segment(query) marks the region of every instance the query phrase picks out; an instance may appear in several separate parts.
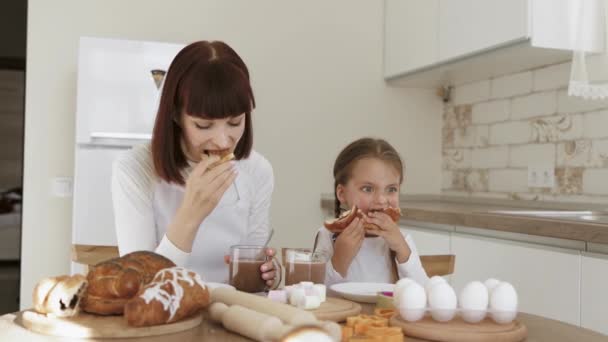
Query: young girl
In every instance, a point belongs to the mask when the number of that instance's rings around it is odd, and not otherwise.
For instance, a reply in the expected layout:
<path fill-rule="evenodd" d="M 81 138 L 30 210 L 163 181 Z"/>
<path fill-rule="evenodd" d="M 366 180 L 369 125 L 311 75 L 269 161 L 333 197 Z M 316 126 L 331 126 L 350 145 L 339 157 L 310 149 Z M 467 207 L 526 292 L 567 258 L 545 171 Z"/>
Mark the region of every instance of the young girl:
<path fill-rule="evenodd" d="M 403 164 L 398 154 L 392 146 L 382 139 L 363 138 L 353 142 L 341 151 L 334 164 L 335 214 L 337 218 L 342 211 L 356 205 L 365 215 L 361 218 L 356 218 L 343 232 L 336 236 L 324 227 L 319 230 L 318 245 L 317 250 L 327 257 L 326 278 L 325 283 L 329 285 L 340 282 L 372 282 L 391 283 L 408 276 L 424 286 L 428 278 L 422 266 L 414 243 L 410 235 L 404 231 L 386 214 L 380 211 L 388 207 L 399 208 L 399 195 L 403 177 Z M 374 237 L 365 237 L 365 223 L 375 224 L 378 228 L 373 230 Z"/>

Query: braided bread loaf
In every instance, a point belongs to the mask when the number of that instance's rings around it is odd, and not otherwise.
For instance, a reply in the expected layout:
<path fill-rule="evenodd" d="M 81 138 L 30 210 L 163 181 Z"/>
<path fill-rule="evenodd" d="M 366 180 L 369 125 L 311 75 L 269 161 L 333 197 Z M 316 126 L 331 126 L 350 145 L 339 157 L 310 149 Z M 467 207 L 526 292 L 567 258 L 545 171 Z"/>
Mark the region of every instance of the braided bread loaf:
<path fill-rule="evenodd" d="M 174 267 L 160 270 L 151 282 L 141 289 L 137 296 L 127 302 L 124 311 L 124 316 L 130 326 L 147 326 L 171 323 L 196 314 L 209 304 L 210 300 L 209 290 L 197 273 L 180 267 Z"/>
<path fill-rule="evenodd" d="M 93 266 L 87 274 L 88 288 L 81 304 L 82 309 L 87 312 L 104 315 L 121 314 L 123 313 L 125 303 L 139 292 L 142 287 L 151 281 L 156 273 L 162 269 L 175 266 L 173 262 L 165 257 L 155 253 L 147 251 L 137 251 L 123 256 L 105 261 Z"/>

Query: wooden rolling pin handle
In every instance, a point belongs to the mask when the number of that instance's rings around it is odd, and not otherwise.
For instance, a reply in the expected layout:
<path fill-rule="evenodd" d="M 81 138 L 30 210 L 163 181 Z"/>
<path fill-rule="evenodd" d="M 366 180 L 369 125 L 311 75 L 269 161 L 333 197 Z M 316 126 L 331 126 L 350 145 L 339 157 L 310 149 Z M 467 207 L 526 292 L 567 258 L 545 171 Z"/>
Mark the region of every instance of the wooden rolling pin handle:
<path fill-rule="evenodd" d="M 210 319 L 216 322 L 222 322 L 222 318 L 224 314 L 228 309 L 229 307 L 223 303 L 217 302 L 211 304 L 208 309 Z"/>
<path fill-rule="evenodd" d="M 255 340 L 260 341 L 276 341 L 291 329 L 291 326 L 284 325 L 280 319 L 237 305 L 228 306 L 223 303 L 216 302 L 210 305 L 208 309 L 210 319 L 217 322 L 221 322 L 226 329 Z"/>
<path fill-rule="evenodd" d="M 316 317 L 313 313 L 299 309 L 290 305 L 271 301 L 263 297 L 227 288 L 217 288 L 212 291 L 211 296 L 213 302 L 220 302 L 229 305 L 239 305 L 261 313 L 277 317 L 287 324 L 295 326 L 309 325 L 319 323 Z"/>

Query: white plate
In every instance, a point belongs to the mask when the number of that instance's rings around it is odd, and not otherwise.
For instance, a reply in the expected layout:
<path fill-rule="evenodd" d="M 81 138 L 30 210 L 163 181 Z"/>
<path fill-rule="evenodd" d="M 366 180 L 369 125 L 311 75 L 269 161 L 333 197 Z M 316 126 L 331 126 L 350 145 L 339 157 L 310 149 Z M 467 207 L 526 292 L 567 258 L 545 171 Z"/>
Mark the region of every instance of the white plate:
<path fill-rule="evenodd" d="M 377 299 L 377 292 L 393 291 L 394 287 L 394 284 L 386 283 L 373 283 L 351 282 L 346 282 L 333 285 L 329 288 L 341 296 L 352 301 L 368 303 L 376 303 Z"/>
<path fill-rule="evenodd" d="M 209 282 L 203 282 L 212 290 L 216 288 L 225 288 L 236 289 L 231 285 L 223 283 Z"/>

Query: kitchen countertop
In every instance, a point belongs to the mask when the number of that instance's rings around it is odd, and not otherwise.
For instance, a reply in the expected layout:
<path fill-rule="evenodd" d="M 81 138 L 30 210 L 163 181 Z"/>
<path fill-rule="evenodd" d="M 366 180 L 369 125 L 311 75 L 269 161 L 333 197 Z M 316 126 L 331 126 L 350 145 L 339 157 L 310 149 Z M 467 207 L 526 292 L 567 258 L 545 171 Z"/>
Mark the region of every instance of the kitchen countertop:
<path fill-rule="evenodd" d="M 459 227 L 470 227 L 489 231 L 515 233 L 543 237 L 569 240 L 580 242 L 583 246 L 594 245 L 603 250 L 608 250 L 603 244 L 608 244 L 608 206 L 596 204 L 572 203 L 563 203 L 505 200 L 434 195 L 402 195 L 400 203 L 402 214 L 402 221 L 407 223 L 418 222 L 445 225 Z M 321 198 L 321 207 L 325 210 L 333 212 L 334 202 L 333 194 L 323 194 Z M 559 215 L 559 211 L 570 211 L 571 215 Z M 571 211 L 588 211 L 589 213 L 575 213 Z M 536 213 L 544 216 L 532 215 Z M 584 247 L 578 249 L 589 250 Z"/>

